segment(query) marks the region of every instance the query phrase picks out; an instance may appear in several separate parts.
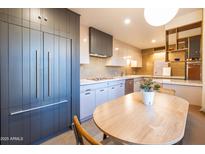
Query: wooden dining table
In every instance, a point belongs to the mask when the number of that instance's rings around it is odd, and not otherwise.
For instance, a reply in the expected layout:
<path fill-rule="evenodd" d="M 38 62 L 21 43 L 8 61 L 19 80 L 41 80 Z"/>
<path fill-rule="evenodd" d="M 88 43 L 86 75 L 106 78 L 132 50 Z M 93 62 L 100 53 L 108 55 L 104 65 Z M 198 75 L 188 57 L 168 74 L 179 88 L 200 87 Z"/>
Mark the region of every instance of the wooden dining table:
<path fill-rule="evenodd" d="M 136 92 L 121 97 L 117 99 L 107 102 L 97 107 L 94 112 L 93 117 L 95 123 L 100 130 L 107 135 L 125 144 L 175 144 L 182 140 L 184 135 L 189 105 L 189 102 L 184 99 L 179 97 L 166 94 L 159 93 L 155 93 L 154 101 L 153 105 L 145 105 L 143 102 L 142 92 Z"/>

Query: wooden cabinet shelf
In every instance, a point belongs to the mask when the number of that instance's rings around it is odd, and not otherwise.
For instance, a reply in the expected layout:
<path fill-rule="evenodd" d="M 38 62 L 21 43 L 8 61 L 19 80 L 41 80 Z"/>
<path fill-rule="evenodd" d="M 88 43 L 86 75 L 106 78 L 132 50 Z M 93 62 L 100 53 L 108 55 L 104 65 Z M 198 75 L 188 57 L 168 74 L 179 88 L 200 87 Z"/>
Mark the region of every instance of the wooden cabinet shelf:
<path fill-rule="evenodd" d="M 192 60 L 196 59 L 196 60 L 200 59 L 201 55 L 200 46 L 201 38 L 201 34 L 196 34 L 186 35 L 186 38 L 184 34 L 182 38 L 181 32 L 186 33 L 186 31 L 190 30 L 194 30 L 197 28 L 202 28 L 202 21 L 198 22 L 182 26 L 166 30 L 166 61 L 170 63 L 169 64 L 172 69 L 172 75 L 175 76 L 180 75 L 184 75 L 186 79 L 187 77 L 187 59 L 191 59 Z M 180 61 L 175 61 L 176 58 L 176 60 L 178 59 Z"/>
<path fill-rule="evenodd" d="M 173 52 L 184 52 L 188 51 L 188 48 L 182 48 L 184 49 L 182 49 L 172 50 L 166 51 L 170 53 Z"/>
<path fill-rule="evenodd" d="M 187 61 L 185 61 L 167 61 L 170 63 L 183 63 Z"/>

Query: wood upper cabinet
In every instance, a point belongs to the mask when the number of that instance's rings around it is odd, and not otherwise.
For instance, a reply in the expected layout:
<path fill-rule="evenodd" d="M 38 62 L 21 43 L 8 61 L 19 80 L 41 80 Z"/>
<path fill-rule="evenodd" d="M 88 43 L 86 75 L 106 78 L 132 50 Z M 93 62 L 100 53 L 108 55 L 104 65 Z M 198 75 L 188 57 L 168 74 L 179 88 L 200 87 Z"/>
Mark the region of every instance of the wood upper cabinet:
<path fill-rule="evenodd" d="M 108 34 L 98 30 L 92 27 L 89 27 L 89 51 L 91 55 L 95 56 L 106 57 L 110 57 L 112 56 L 113 48 L 113 38 L 112 36 Z"/>

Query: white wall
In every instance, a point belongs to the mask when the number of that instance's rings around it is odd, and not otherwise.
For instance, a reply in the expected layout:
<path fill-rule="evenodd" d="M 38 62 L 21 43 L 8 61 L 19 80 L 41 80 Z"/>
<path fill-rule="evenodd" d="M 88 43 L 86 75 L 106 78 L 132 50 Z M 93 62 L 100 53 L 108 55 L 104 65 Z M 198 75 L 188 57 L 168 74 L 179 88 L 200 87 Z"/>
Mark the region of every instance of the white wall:
<path fill-rule="evenodd" d="M 195 11 L 182 16 L 177 17 L 175 18 L 167 24 L 165 25 L 165 29 L 169 29 L 174 28 L 185 25 L 197 22 L 202 20 L 202 9 Z"/>
<path fill-rule="evenodd" d="M 202 109 L 205 113 L 205 7 L 203 10 L 203 28 L 202 41 L 203 39 L 202 44 L 202 79 L 203 83 L 202 98 Z"/>

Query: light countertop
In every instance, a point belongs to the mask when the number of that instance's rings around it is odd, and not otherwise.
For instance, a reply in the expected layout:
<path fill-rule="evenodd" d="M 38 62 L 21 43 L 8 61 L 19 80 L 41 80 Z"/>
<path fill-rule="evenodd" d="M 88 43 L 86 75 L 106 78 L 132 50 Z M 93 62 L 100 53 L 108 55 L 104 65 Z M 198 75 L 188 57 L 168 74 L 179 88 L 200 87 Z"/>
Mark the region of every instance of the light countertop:
<path fill-rule="evenodd" d="M 129 76 L 124 76 L 120 77 L 122 76 L 115 77 L 112 79 L 101 80 L 97 81 L 85 79 L 81 79 L 80 82 L 81 87 L 83 85 L 97 84 L 99 83 L 115 81 L 120 80 L 128 79 L 143 78 L 154 78 L 154 81 L 164 84 L 171 84 L 192 86 L 202 86 L 202 82 L 200 81 L 186 80 L 182 80 L 184 79 L 183 77 L 173 76 L 168 77 L 162 76 L 143 75 L 127 75 Z"/>
<path fill-rule="evenodd" d="M 202 82 L 201 81 L 191 80 L 184 80 L 170 79 L 153 79 L 154 81 L 159 83 L 166 84 L 178 85 L 191 86 L 201 86 L 202 88 Z"/>

